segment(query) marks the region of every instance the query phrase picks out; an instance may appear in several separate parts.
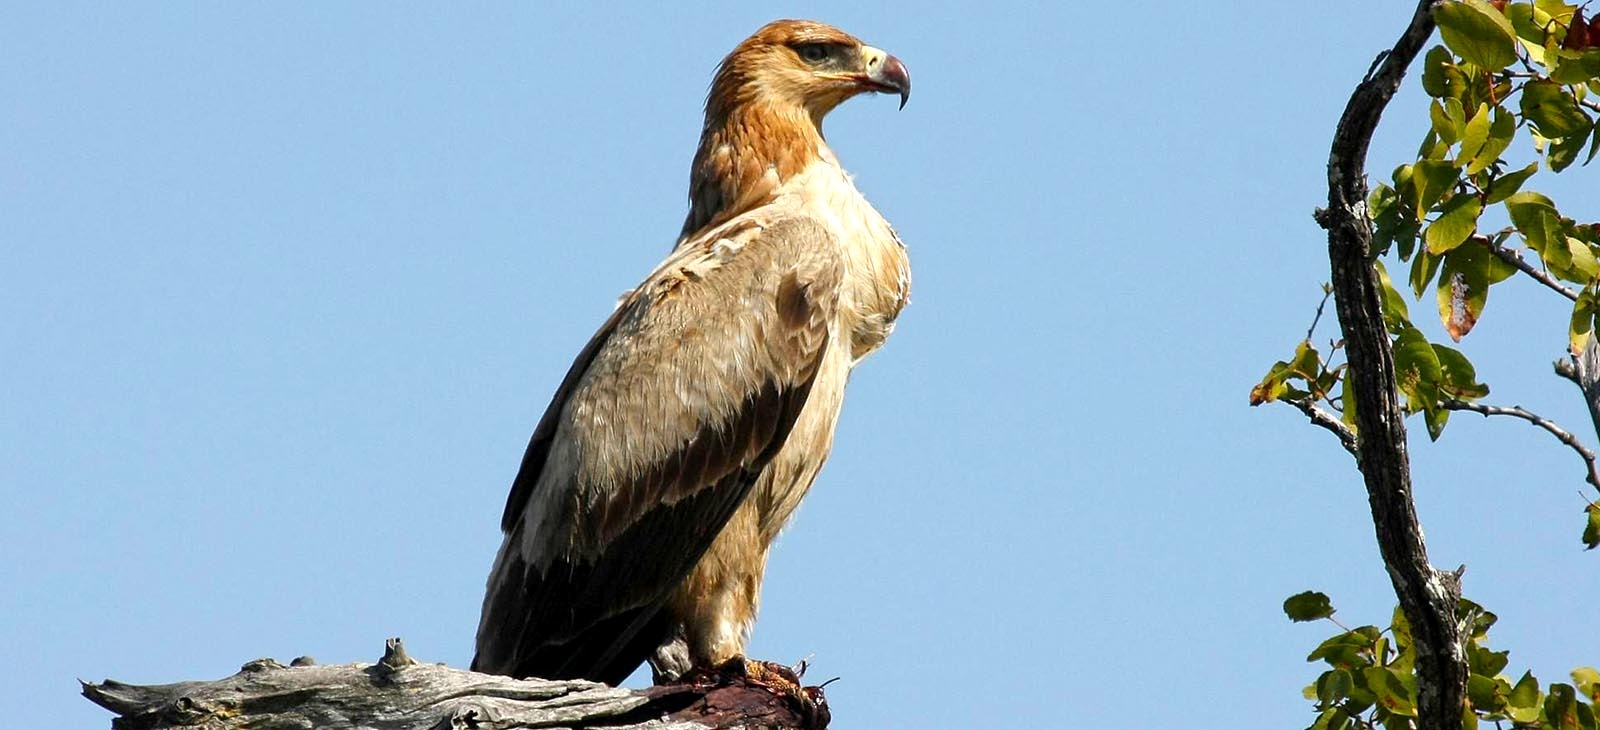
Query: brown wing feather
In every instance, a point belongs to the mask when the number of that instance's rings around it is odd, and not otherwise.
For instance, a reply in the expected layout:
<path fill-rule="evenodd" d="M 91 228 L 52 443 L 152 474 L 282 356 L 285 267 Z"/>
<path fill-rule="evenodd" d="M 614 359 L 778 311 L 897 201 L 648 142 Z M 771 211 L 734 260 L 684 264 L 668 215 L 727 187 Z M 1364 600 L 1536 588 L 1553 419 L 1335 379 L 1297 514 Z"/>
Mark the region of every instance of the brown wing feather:
<path fill-rule="evenodd" d="M 616 683 L 640 664 L 669 628 L 659 612 L 667 597 L 697 562 L 784 441 L 810 391 L 833 322 L 842 265 L 824 227 L 808 218 L 790 218 L 763 225 L 736 222 L 680 249 L 622 303 L 575 361 L 530 441 L 502 518 L 506 536 L 489 580 L 473 669 L 517 676 L 580 677 Z"/>

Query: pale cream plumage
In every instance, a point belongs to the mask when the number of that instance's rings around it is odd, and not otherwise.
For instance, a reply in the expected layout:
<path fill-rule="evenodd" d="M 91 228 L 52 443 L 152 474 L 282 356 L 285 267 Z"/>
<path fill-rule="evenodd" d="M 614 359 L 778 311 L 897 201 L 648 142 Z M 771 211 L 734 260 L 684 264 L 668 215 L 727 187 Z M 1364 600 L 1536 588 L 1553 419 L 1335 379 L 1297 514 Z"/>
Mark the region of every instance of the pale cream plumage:
<path fill-rule="evenodd" d="M 862 197 L 823 140 L 820 121 L 835 105 L 865 90 L 909 93 L 909 76 L 899 61 L 830 26 L 804 21 L 777 21 L 743 42 L 722 62 L 708 98 L 706 124 L 691 176 L 691 209 L 675 251 L 627 297 L 577 360 L 535 432 L 502 519 L 507 534 L 490 577 L 473 668 L 497 673 L 619 681 L 654 651 L 658 673 L 669 678 L 691 666 L 712 666 L 741 655 L 754 619 L 768 552 L 829 454 L 849 368 L 883 343 L 908 295 L 909 271 L 903 247 L 888 224 Z"/>

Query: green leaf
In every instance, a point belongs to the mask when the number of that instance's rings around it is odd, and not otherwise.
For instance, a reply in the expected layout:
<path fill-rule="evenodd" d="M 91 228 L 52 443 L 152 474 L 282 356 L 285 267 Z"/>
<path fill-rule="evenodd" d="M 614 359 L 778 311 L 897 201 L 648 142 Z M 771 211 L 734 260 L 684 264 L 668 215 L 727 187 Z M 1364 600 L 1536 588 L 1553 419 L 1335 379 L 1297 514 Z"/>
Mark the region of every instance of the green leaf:
<path fill-rule="evenodd" d="M 1426 133 L 1417 153 L 1418 160 L 1447 161 L 1452 147 L 1451 142 L 1442 139 L 1439 134 L 1430 127 Z"/>
<path fill-rule="evenodd" d="M 1553 63 L 1549 72 L 1550 78 L 1561 84 L 1581 85 L 1600 74 L 1600 54 L 1593 49 L 1577 51 L 1557 48 L 1547 59 Z"/>
<path fill-rule="evenodd" d="M 1309 379 L 1314 377 L 1321 369 L 1320 355 L 1309 340 L 1304 340 L 1297 345 L 1295 357 L 1291 364 L 1292 373 L 1296 376 Z"/>
<path fill-rule="evenodd" d="M 1472 245 L 1453 249 L 1446 255 L 1436 291 L 1439 314 L 1448 334 L 1456 342 L 1472 330 L 1484 310 L 1489 284 L 1489 261 L 1492 257 L 1484 246 Z"/>
<path fill-rule="evenodd" d="M 1600 672 L 1591 667 L 1581 667 L 1573 670 L 1570 674 L 1579 693 L 1592 701 L 1600 700 Z"/>
<path fill-rule="evenodd" d="M 1523 116 L 1534 123 L 1540 135 L 1550 139 L 1558 139 L 1579 134 L 1588 135 L 1592 129 L 1592 122 L 1562 85 L 1546 80 L 1530 81 L 1524 85 L 1520 104 Z"/>
<path fill-rule="evenodd" d="M 1485 139 L 1481 146 L 1474 152 L 1465 169 L 1469 175 L 1475 175 L 1490 167 L 1509 146 L 1515 135 L 1515 119 L 1508 113 L 1504 113 L 1498 106 L 1492 109 L 1492 122 L 1485 122 Z M 1481 119 L 1488 120 L 1491 116 L 1485 105 L 1469 124 L 1467 134 L 1470 139 L 1474 134 L 1473 125 Z M 1468 150 L 1463 142 L 1463 155 Z"/>
<path fill-rule="evenodd" d="M 1446 145 L 1452 145 L 1461 137 L 1462 128 L 1457 121 L 1450 118 L 1447 114 L 1443 104 L 1436 100 L 1430 104 L 1430 114 L 1431 128 L 1438 141 Z M 1461 103 L 1454 99 L 1448 99 L 1447 102 L 1452 102 L 1459 108 Z M 1423 147 L 1432 147 L 1432 145 L 1425 142 Z"/>
<path fill-rule="evenodd" d="M 1446 346 L 1433 343 L 1433 349 L 1440 362 L 1441 368 L 1442 389 L 1450 395 L 1463 400 L 1474 400 L 1488 395 L 1489 389 L 1487 385 L 1476 382 L 1475 368 L 1462 352 Z M 1396 629 L 1398 638 L 1399 625 Z"/>
<path fill-rule="evenodd" d="M 1351 717 L 1338 708 L 1328 708 L 1320 713 L 1314 723 L 1308 730 L 1346 730 L 1350 727 Z"/>
<path fill-rule="evenodd" d="M 1283 610 L 1292 622 L 1312 621 L 1332 616 L 1334 611 L 1329 598 L 1326 594 L 1314 591 L 1307 591 L 1291 596 L 1283 602 Z"/>
<path fill-rule="evenodd" d="M 1378 704 L 1393 714 L 1408 717 L 1415 716 L 1416 709 L 1407 686 L 1400 676 L 1386 667 L 1372 666 L 1362 670 L 1368 687 L 1376 695 Z"/>
<path fill-rule="evenodd" d="M 1420 331 L 1413 327 L 1408 327 L 1399 334 L 1393 347 L 1399 389 L 1407 396 L 1407 411 L 1411 413 L 1422 412 L 1431 440 L 1438 440 L 1450 416 L 1449 411 L 1439 407 L 1441 372 L 1441 366 L 1433 348 Z"/>
<path fill-rule="evenodd" d="M 1349 385 L 1350 373 L 1349 367 L 1347 363 L 1345 374 L 1345 382 L 1340 392 L 1341 414 L 1341 420 L 1345 425 L 1353 430 L 1357 429 L 1357 405 L 1353 390 Z"/>
<path fill-rule="evenodd" d="M 1394 345 L 1395 366 L 1402 391 L 1406 391 L 1408 382 L 1414 387 L 1417 382 L 1430 384 L 1439 383 L 1441 375 L 1441 365 L 1431 345 L 1423 334 L 1414 326 L 1402 330 Z"/>
<path fill-rule="evenodd" d="M 1546 727 L 1556 730 L 1580 730 L 1580 725 L 1577 717 L 1575 692 L 1573 687 L 1564 683 L 1555 683 L 1550 686 L 1546 700 L 1544 704 L 1545 714 L 1548 723 Z"/>
<path fill-rule="evenodd" d="M 1537 192 L 1522 192 L 1511 196 L 1505 202 L 1507 212 L 1518 232 L 1522 234 L 1529 246 L 1535 250 L 1556 276 L 1571 280 L 1571 256 L 1562 227 L 1560 216 L 1549 199 Z"/>
<path fill-rule="evenodd" d="M 1600 545 L 1600 505 L 1591 504 L 1586 509 L 1587 517 L 1586 526 L 1581 537 L 1586 549 L 1591 550 Z"/>
<path fill-rule="evenodd" d="M 1467 599 L 1463 598 L 1458 601 L 1458 615 L 1463 617 L 1467 620 L 1470 630 L 1469 636 L 1477 640 L 1485 639 L 1487 633 L 1498 620 L 1497 615 L 1484 609 L 1479 605 Z M 1493 670 L 1496 674 L 1503 665 Z"/>
<path fill-rule="evenodd" d="M 1585 348 L 1594 328 L 1596 314 L 1600 309 L 1592 291 L 1586 288 L 1579 296 L 1575 303 L 1569 319 L 1569 352 L 1575 355 L 1582 352 Z"/>
<path fill-rule="evenodd" d="M 1437 45 L 1429 49 L 1424 60 L 1421 80 L 1423 88 L 1428 95 L 1435 98 L 1444 98 L 1450 93 L 1449 77 L 1446 70 L 1453 65 L 1454 59 L 1448 50 L 1442 46 Z"/>
<path fill-rule="evenodd" d="M 1456 161 L 1458 165 L 1465 165 L 1469 174 L 1474 174 L 1475 170 L 1471 169 L 1470 164 L 1482 150 L 1483 146 L 1489 139 L 1491 116 L 1487 104 L 1480 104 L 1470 120 L 1464 125 L 1460 143 L 1461 149 Z"/>
<path fill-rule="evenodd" d="M 1477 674 L 1470 674 L 1468 680 L 1468 696 L 1474 708 L 1485 712 L 1498 712 L 1503 708 L 1505 701 L 1503 694 L 1499 691 L 1499 684 L 1492 678 Z"/>
<path fill-rule="evenodd" d="M 1597 262 L 1593 249 L 1583 241 L 1571 236 L 1564 236 L 1574 276 L 1573 280 L 1586 284 L 1593 281 L 1600 272 L 1600 262 Z"/>
<path fill-rule="evenodd" d="M 1442 257 L 1433 255 L 1424 250 L 1418 252 L 1413 259 L 1409 276 L 1409 280 L 1414 296 L 1420 298 L 1423 292 L 1428 286 L 1437 272 L 1442 261 Z"/>
<path fill-rule="evenodd" d="M 1374 261 L 1377 271 L 1381 289 L 1383 314 L 1386 327 L 1391 334 L 1398 334 L 1401 329 L 1410 325 L 1409 318 L 1408 306 L 1404 298 L 1394 287 L 1385 267 L 1381 261 Z"/>
<path fill-rule="evenodd" d="M 1518 271 L 1515 266 L 1497 256 L 1489 256 L 1489 282 L 1492 286 L 1513 277 Z M 1509 238 L 1510 231 L 1497 234 L 1492 241 L 1494 246 L 1503 246 L 1505 239 Z"/>
<path fill-rule="evenodd" d="M 1482 212 L 1482 206 L 1477 196 L 1469 194 L 1458 194 L 1451 197 L 1441 208 L 1441 215 L 1424 231 L 1424 239 L 1430 252 L 1438 256 L 1457 247 L 1476 231 L 1478 219 Z"/>
<path fill-rule="evenodd" d="M 1392 613 L 1390 630 L 1394 635 L 1397 647 L 1403 652 L 1409 649 L 1412 645 L 1412 634 L 1408 620 L 1400 606 L 1396 605 Z"/>
<path fill-rule="evenodd" d="M 1585 730 L 1600 730 L 1600 723 L 1598 723 L 1593 708 L 1590 704 L 1580 702 L 1575 705 L 1575 708 L 1579 727 Z"/>
<path fill-rule="evenodd" d="M 1403 212 L 1397 191 L 1388 185 L 1380 182 L 1369 196 L 1368 211 L 1375 224 L 1373 247 L 1380 256 L 1385 253 L 1396 243 L 1400 244 L 1399 253 L 1402 259 L 1408 259 L 1413 251 L 1418 231 L 1418 224 L 1412 216 Z"/>
<path fill-rule="evenodd" d="M 1340 633 L 1324 641 L 1306 657 L 1308 662 L 1321 660 L 1334 667 L 1351 668 L 1363 667 L 1371 664 L 1370 649 L 1372 643 L 1381 632 L 1374 626 L 1363 626 L 1353 630 Z"/>
<path fill-rule="evenodd" d="M 1588 140 L 1587 132 L 1561 138 L 1551 143 L 1547 150 L 1547 160 L 1552 171 L 1558 173 L 1570 167 L 1577 159 Z"/>
<path fill-rule="evenodd" d="M 1476 651 L 1469 651 L 1469 663 L 1473 674 L 1493 677 L 1501 672 L 1509 662 L 1509 650 L 1503 651 L 1494 651 L 1481 647 L 1476 647 Z"/>
<path fill-rule="evenodd" d="M 1508 20 L 1512 23 L 1515 34 L 1529 45 L 1535 45 L 1543 42 L 1544 36 L 1542 25 L 1533 19 L 1534 9 L 1531 2 L 1519 2 L 1514 4 L 1507 4 L 1506 13 Z"/>
<path fill-rule="evenodd" d="M 1535 162 L 1520 170 L 1509 172 L 1495 178 L 1486 192 L 1485 204 L 1490 205 L 1501 202 L 1518 192 L 1524 182 L 1538 170 L 1538 163 Z"/>
<path fill-rule="evenodd" d="M 1569 239 L 1556 229 L 1548 245 L 1541 247 L 1538 251 L 1550 273 L 1560 279 L 1587 284 L 1590 278 L 1581 275 L 1573 258 L 1574 249 L 1569 243 Z M 1559 227 L 1558 221 L 1552 227 Z"/>
<path fill-rule="evenodd" d="M 1434 17 L 1445 43 L 1456 53 L 1469 62 L 1485 70 L 1499 71 L 1516 60 L 1516 47 L 1514 30 L 1507 17 L 1483 0 L 1460 0 L 1442 4 L 1434 11 Z"/>
<path fill-rule="evenodd" d="M 1525 215 L 1534 208 L 1540 207 L 1555 210 L 1555 204 L 1551 199 L 1540 193 L 1532 191 L 1510 195 L 1505 201 L 1508 213 L 1516 224 L 1519 220 L 1518 215 Z"/>
<path fill-rule="evenodd" d="M 1416 187 L 1416 197 L 1413 202 L 1418 222 L 1422 221 L 1425 215 L 1458 181 L 1461 171 L 1448 161 L 1436 160 L 1421 160 L 1412 166 L 1412 181 Z"/>
<path fill-rule="evenodd" d="M 1343 669 L 1335 668 L 1327 671 L 1320 675 L 1315 685 L 1317 699 L 1326 704 L 1334 704 L 1343 700 L 1354 687 L 1354 682 L 1349 672 Z"/>
<path fill-rule="evenodd" d="M 1513 720 L 1523 723 L 1530 723 L 1535 722 L 1539 719 L 1541 707 L 1541 694 L 1537 680 L 1530 672 L 1526 672 L 1516 684 L 1507 699 L 1507 713 Z"/>
<path fill-rule="evenodd" d="M 1251 406 L 1255 406 L 1276 401 L 1283 397 L 1288 389 L 1287 380 L 1292 374 L 1291 363 L 1283 361 L 1278 361 L 1269 369 L 1269 373 L 1256 385 L 1252 389 L 1249 396 L 1249 402 Z"/>

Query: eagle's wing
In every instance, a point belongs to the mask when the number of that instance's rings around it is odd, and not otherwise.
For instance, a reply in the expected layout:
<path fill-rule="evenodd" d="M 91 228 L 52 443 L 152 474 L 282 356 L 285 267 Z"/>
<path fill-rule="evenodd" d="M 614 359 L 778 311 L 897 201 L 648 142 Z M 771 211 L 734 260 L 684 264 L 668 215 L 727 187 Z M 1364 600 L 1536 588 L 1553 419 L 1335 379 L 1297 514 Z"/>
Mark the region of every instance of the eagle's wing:
<path fill-rule="evenodd" d="M 661 605 L 701 557 L 786 437 L 808 395 L 830 337 L 843 265 L 825 227 L 808 217 L 790 217 L 762 223 L 747 215 L 679 248 L 637 289 L 628 295 L 575 361 L 531 439 L 503 515 L 504 540 L 488 582 L 473 669 L 516 676 L 581 677 L 614 684 L 626 678 L 664 638 L 669 626 Z"/>

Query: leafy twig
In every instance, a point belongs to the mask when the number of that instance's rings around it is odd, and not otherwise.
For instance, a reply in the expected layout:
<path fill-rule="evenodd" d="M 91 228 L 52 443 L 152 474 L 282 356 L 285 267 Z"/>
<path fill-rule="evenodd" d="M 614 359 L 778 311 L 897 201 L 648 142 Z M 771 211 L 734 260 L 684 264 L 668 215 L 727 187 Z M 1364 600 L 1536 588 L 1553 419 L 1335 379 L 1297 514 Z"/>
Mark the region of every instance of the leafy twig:
<path fill-rule="evenodd" d="M 1508 416 L 1523 420 L 1548 432 L 1559 441 L 1574 450 L 1585 462 L 1588 472 L 1586 481 L 1600 489 L 1600 469 L 1595 452 L 1585 446 L 1571 433 L 1567 431 L 1554 422 L 1519 406 L 1504 407 L 1466 402 L 1452 399 L 1440 402 L 1446 410 L 1475 412 L 1485 416 Z"/>
<path fill-rule="evenodd" d="M 1474 240 L 1484 244 L 1494 255 L 1542 284 L 1572 301 L 1577 301 L 1579 294 L 1561 283 L 1547 272 L 1533 265 L 1523 258 L 1520 253 L 1496 244 L 1489 238 L 1482 236 L 1474 236 Z"/>

